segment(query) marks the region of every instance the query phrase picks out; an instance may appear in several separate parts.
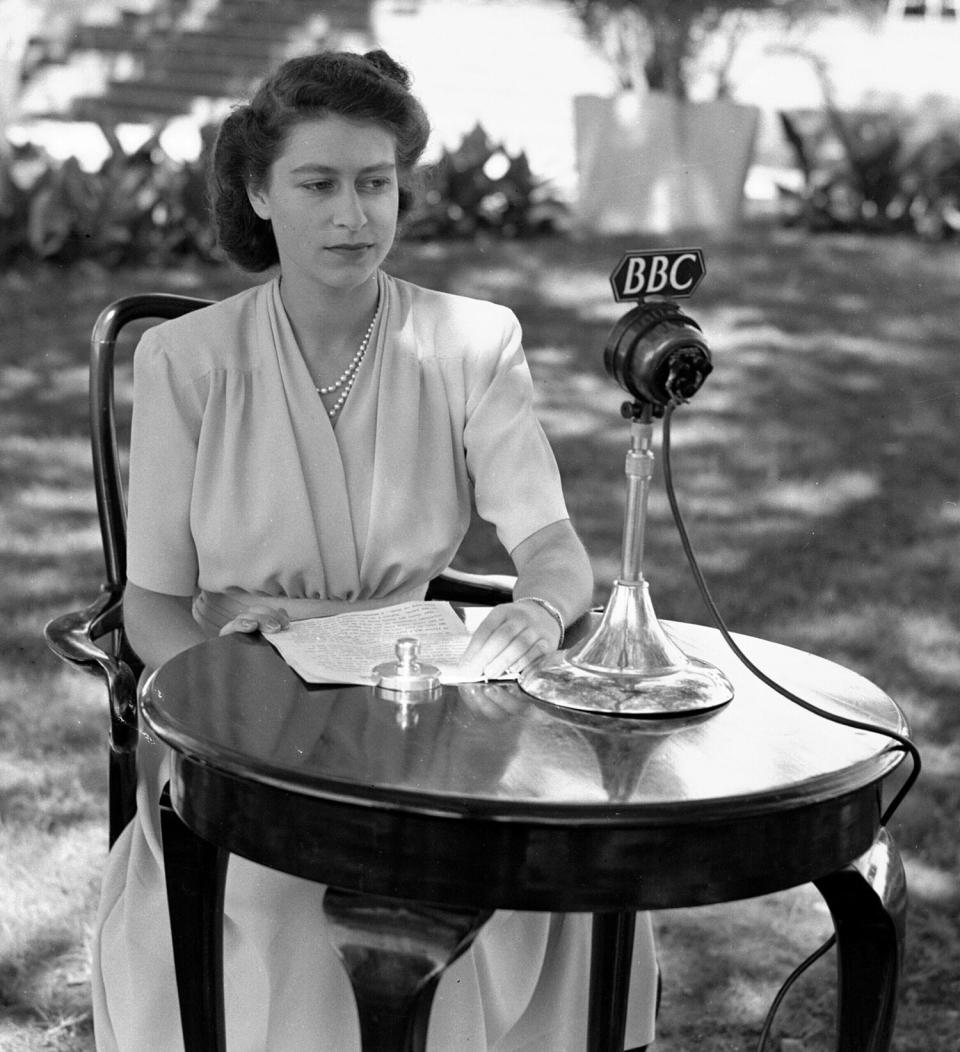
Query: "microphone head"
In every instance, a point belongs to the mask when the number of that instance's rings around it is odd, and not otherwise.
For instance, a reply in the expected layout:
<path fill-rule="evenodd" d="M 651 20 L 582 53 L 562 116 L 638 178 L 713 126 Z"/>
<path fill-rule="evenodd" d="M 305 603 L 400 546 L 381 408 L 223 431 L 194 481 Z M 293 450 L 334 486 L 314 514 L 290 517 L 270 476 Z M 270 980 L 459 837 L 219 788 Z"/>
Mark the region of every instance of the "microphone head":
<path fill-rule="evenodd" d="M 697 392 L 713 368 L 710 351 L 705 336 L 697 323 L 682 312 L 677 304 L 671 301 L 641 302 L 621 318 L 611 331 L 604 349 L 604 364 L 608 373 L 639 402 L 647 403 L 661 410 L 669 405 L 686 402 Z"/>

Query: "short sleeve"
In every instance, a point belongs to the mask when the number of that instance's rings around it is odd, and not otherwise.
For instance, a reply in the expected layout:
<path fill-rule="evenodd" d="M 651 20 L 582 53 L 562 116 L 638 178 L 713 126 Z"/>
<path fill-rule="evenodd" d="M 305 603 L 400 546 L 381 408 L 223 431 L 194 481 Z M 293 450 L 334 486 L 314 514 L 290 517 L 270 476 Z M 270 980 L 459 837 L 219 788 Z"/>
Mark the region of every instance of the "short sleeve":
<path fill-rule="evenodd" d="M 495 525 L 499 540 L 508 552 L 540 529 L 569 517 L 562 491 L 561 480 L 555 457 L 533 408 L 533 382 L 522 348 L 520 324 L 510 310 L 503 309 L 498 352 L 473 363 L 474 373 L 470 378 L 464 439 L 468 470 L 474 487 L 474 498 L 479 516 Z"/>
<path fill-rule="evenodd" d="M 197 554 L 190 527 L 190 513 L 203 404 L 194 378 L 177 376 L 175 366 L 155 328 L 144 333 L 134 357 L 134 390 L 129 473 L 127 537 L 127 578 L 142 588 L 173 595 L 192 595 L 196 589 L 198 570 Z"/>

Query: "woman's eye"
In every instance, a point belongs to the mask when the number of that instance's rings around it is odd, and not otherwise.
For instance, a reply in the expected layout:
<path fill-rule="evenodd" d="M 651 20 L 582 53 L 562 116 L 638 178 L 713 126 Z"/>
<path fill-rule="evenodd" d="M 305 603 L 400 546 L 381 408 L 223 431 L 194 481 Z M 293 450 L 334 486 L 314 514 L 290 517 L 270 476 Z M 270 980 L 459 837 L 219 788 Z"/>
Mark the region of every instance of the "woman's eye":
<path fill-rule="evenodd" d="M 371 192 L 378 192 L 384 190 L 390 186 L 391 181 L 389 177 L 385 176 L 372 177 L 366 180 L 361 184 L 361 188 L 365 189 Z"/>
<path fill-rule="evenodd" d="M 328 192 L 335 186 L 331 180 L 318 180 L 303 184 L 305 189 L 315 192 Z"/>

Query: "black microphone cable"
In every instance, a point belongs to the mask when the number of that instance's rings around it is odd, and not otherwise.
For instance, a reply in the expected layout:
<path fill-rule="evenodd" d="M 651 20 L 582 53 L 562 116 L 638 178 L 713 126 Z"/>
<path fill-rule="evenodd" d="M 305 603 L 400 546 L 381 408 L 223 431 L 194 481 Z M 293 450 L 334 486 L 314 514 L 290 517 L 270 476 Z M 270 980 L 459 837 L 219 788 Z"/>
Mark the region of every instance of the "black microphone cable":
<path fill-rule="evenodd" d="M 881 816 L 880 825 L 885 826 L 919 777 L 921 766 L 921 758 L 917 746 L 905 735 L 888 728 L 827 711 L 800 697 L 768 676 L 747 657 L 733 638 L 711 594 L 692 547 L 679 507 L 673 482 L 670 452 L 671 446 L 671 418 L 677 403 L 672 402 L 664 407 L 662 446 L 665 487 L 671 512 L 689 565 L 701 596 L 715 625 L 734 654 L 755 677 L 793 703 L 808 711 L 825 719 L 854 729 L 883 735 L 893 740 L 899 749 L 911 757 L 911 771 Z M 777 1011 L 788 991 L 795 981 L 834 945 L 837 937 L 833 934 L 800 964 L 786 979 L 778 992 L 764 1021 L 757 1046 L 757 1052 L 763 1052 Z"/>

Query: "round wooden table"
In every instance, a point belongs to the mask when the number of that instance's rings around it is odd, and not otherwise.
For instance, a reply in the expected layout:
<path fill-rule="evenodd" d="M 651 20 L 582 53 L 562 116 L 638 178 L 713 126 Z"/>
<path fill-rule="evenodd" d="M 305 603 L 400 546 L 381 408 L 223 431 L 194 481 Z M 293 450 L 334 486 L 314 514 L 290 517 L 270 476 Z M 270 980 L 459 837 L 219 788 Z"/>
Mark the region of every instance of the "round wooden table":
<path fill-rule="evenodd" d="M 436 699 L 405 705 L 368 687 L 307 686 L 260 637 L 232 636 L 207 642 L 176 657 L 152 678 L 142 704 L 146 723 L 174 750 L 169 809 L 163 815 L 165 866 L 187 1052 L 224 1049 L 221 936 L 223 889 L 229 852 L 328 885 L 323 908 L 357 996 L 364 1052 L 423 1049 L 431 997 L 443 968 L 466 948 L 494 908 L 594 913 L 588 1052 L 623 1052 L 625 963 L 634 911 L 709 904 L 755 896 L 813 881 L 829 904 L 838 936 L 838 1049 L 877 1052 L 889 1049 L 903 945 L 906 902 L 903 868 L 893 843 L 880 827 L 882 784 L 904 756 L 890 738 L 833 724 L 790 703 L 743 669 L 714 629 L 663 622 L 683 649 L 722 668 L 736 688 L 731 704 L 703 716 L 655 721 L 584 715 L 534 701 L 513 684 L 446 687 Z M 822 708 L 906 734 L 902 713 L 880 689 L 844 667 L 791 648 L 748 637 L 736 637 L 749 657 L 782 684 Z"/>

